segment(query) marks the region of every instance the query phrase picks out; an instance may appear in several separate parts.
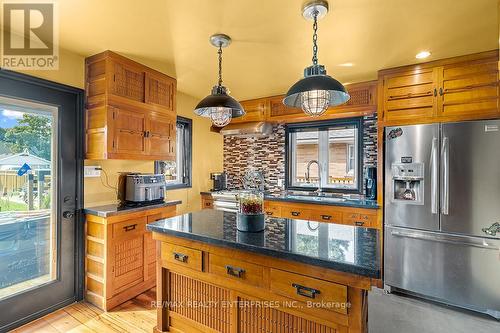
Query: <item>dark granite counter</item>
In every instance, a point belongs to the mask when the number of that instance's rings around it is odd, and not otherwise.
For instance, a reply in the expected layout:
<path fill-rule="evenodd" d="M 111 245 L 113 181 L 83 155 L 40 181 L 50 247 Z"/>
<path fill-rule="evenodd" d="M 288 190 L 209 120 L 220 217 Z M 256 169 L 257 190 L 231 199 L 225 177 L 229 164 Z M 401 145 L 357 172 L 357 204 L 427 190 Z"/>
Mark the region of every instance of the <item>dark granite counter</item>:
<path fill-rule="evenodd" d="M 375 278 L 380 278 L 379 230 L 375 229 L 363 228 L 345 225 L 278 218 L 266 218 L 266 230 L 259 233 L 249 233 L 241 232 L 236 229 L 236 213 L 208 209 L 157 221 L 147 225 L 148 230 L 216 245 L 234 248 L 251 252 L 322 267 L 344 272 Z"/>
<path fill-rule="evenodd" d="M 118 204 L 112 204 L 93 207 L 84 208 L 84 213 L 86 214 L 93 215 L 105 218 L 118 215 L 131 213 L 141 211 L 149 210 L 168 206 L 177 205 L 183 202 L 179 200 L 171 200 L 163 203 L 152 205 L 145 206 L 135 207 L 122 206 Z"/>
<path fill-rule="evenodd" d="M 373 200 L 369 200 L 362 198 L 337 197 L 321 196 L 294 195 L 283 193 L 277 194 L 265 194 L 265 200 L 274 201 L 295 202 L 299 203 L 312 204 L 325 205 L 340 206 L 360 208 L 375 209 L 379 208 L 377 201 Z"/>

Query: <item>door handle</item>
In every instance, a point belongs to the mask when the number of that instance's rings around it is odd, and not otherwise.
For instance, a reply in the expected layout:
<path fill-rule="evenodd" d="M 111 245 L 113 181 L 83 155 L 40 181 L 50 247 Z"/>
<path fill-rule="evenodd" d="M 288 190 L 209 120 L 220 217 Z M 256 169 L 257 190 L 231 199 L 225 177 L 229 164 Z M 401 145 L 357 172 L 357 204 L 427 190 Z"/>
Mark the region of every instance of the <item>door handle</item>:
<path fill-rule="evenodd" d="M 243 268 L 235 267 L 228 265 L 225 266 L 227 274 L 236 277 L 241 278 L 245 272 L 245 271 Z"/>
<path fill-rule="evenodd" d="M 442 145 L 441 156 L 443 174 L 442 185 L 442 208 L 441 210 L 442 214 L 447 215 L 449 214 L 449 141 L 448 137 L 444 137 Z"/>
<path fill-rule="evenodd" d="M 486 249 L 491 250 L 499 250 L 499 247 L 494 245 L 490 244 L 483 240 L 476 242 L 463 240 L 463 241 L 443 235 L 435 235 L 437 236 L 412 233 L 391 230 L 391 235 L 393 236 L 402 237 L 420 240 L 432 241 L 437 242 L 450 244 L 457 245 L 468 246 Z"/>
<path fill-rule="evenodd" d="M 64 211 L 62 215 L 64 219 L 65 218 L 66 219 L 70 219 L 74 217 L 74 212 L 72 211 Z"/>
<path fill-rule="evenodd" d="M 438 138 L 433 138 L 432 142 L 431 159 L 431 163 L 430 161 L 431 167 L 431 210 L 432 214 L 437 214 L 438 212 L 438 174 Z"/>
<path fill-rule="evenodd" d="M 136 229 L 137 225 L 138 224 L 131 224 L 133 225 L 128 225 L 123 227 L 123 228 L 125 231 L 126 232 L 131 231 Z"/>
<path fill-rule="evenodd" d="M 320 294 L 320 291 L 316 289 L 304 286 L 301 285 L 296 283 L 292 283 L 292 287 L 296 288 L 296 293 L 299 295 L 310 298 L 314 299 L 316 295 Z"/>
<path fill-rule="evenodd" d="M 173 252 L 173 254 L 174 260 L 181 261 L 179 262 L 187 263 L 188 259 L 188 255 L 183 254 L 181 253 Z"/>

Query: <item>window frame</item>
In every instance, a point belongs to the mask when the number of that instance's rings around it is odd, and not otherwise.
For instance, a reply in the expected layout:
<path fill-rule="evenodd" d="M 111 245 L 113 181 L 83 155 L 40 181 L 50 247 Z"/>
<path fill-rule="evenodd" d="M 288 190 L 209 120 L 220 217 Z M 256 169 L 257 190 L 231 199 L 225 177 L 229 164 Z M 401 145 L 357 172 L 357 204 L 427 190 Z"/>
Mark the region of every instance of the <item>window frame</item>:
<path fill-rule="evenodd" d="M 165 189 L 169 190 L 187 188 L 192 188 L 192 136 L 193 132 L 192 123 L 192 119 L 180 116 L 177 116 L 176 125 L 181 124 L 185 127 L 184 135 L 185 149 L 186 149 L 185 154 L 186 157 L 183 164 L 183 180 L 181 183 L 169 184 L 167 182 Z M 161 161 L 155 161 L 154 166 L 154 172 L 159 174 L 160 164 Z M 176 140 L 176 161 L 178 156 L 178 140 Z"/>
<path fill-rule="evenodd" d="M 299 131 L 301 129 L 324 129 L 332 127 L 353 125 L 358 128 L 357 137 L 357 145 L 354 145 L 356 150 L 355 155 L 358 158 L 357 167 L 356 177 L 357 181 L 356 188 L 349 189 L 347 188 L 335 188 L 322 186 L 322 192 L 354 194 L 363 194 L 363 153 L 364 149 L 363 134 L 363 117 L 355 117 L 351 118 L 346 118 L 321 121 L 316 121 L 285 124 L 285 190 L 308 191 L 312 192 L 318 190 L 318 186 L 294 186 L 291 178 L 293 175 L 293 155 L 291 151 L 293 141 L 291 139 L 291 133 Z"/>

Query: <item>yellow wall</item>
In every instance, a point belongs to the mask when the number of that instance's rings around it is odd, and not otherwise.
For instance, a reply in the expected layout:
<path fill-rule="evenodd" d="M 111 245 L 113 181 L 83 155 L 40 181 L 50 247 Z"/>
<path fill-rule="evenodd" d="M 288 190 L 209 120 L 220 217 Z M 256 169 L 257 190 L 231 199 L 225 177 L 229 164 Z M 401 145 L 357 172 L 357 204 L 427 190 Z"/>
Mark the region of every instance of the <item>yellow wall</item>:
<path fill-rule="evenodd" d="M 182 200 L 182 204 L 177 208 L 179 213 L 200 209 L 201 204 L 200 191 L 209 190 L 211 186 L 209 176 L 210 172 L 222 171 L 223 165 L 223 141 L 221 135 L 209 131 L 210 123 L 208 119 L 195 116 L 193 111 L 198 100 L 191 96 L 178 92 L 177 97 L 177 114 L 193 119 L 193 154 L 192 188 L 168 191 L 167 199 L 177 199 Z M 24 71 L 24 73 L 57 82 L 81 88 L 84 88 L 84 57 L 64 50 L 60 50 L 60 56 L 59 71 Z M 153 162 L 146 161 L 103 160 L 97 161 L 86 160 L 84 165 L 100 165 L 109 176 L 109 185 L 116 186 L 118 173 L 122 171 L 153 172 Z M 116 202 L 116 191 L 105 186 L 105 175 L 101 172 L 101 178 L 85 178 L 84 185 L 84 196 L 85 206 L 92 206 L 109 203 Z M 170 75 L 174 76 L 172 67 L 167 64 L 150 61 L 143 59 L 134 59 L 146 65 Z"/>

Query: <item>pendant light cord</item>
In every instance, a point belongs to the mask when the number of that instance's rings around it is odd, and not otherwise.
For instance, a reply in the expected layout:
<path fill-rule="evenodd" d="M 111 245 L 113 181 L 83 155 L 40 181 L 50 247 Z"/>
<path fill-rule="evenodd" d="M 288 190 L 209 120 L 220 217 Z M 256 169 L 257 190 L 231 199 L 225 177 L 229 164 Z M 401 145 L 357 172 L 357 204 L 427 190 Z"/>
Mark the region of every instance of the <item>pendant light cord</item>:
<path fill-rule="evenodd" d="M 219 43 L 218 55 L 218 59 L 219 73 L 218 86 L 221 87 L 223 83 L 222 76 L 222 43 Z"/>
<path fill-rule="evenodd" d="M 315 9 L 313 13 L 314 22 L 313 25 L 313 32 L 314 30 L 313 37 L 313 54 L 312 61 L 315 66 L 318 64 L 318 60 L 317 55 L 318 51 L 317 40 L 318 37 L 317 32 L 318 29 L 317 18 L 319 14 L 319 11 Z"/>

